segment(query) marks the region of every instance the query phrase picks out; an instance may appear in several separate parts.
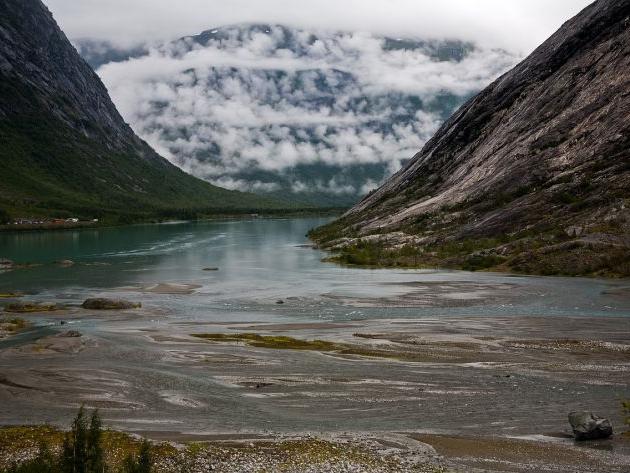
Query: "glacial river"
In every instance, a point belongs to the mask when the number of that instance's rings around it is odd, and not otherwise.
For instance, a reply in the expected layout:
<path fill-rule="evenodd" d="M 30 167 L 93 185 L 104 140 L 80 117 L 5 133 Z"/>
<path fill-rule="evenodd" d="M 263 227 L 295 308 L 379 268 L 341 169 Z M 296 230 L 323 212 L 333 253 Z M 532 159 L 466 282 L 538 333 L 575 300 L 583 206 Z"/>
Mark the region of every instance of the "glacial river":
<path fill-rule="evenodd" d="M 132 431 L 208 433 L 399 430 L 536 435 L 565 429 L 567 411 L 577 408 L 595 409 L 620 423 L 619 399 L 629 397 L 630 298 L 628 281 L 578 278 L 557 278 L 436 270 L 372 270 L 342 267 L 321 261 L 327 254 L 312 248 L 304 234 L 328 220 L 312 219 L 261 219 L 146 225 L 59 232 L 0 234 L 0 257 L 31 265 L 0 274 L 0 293 L 22 291 L 23 301 L 62 303 L 65 311 L 27 315 L 36 328 L 0 342 L 0 425 L 49 422 L 65 425 L 80 404 L 101 408 L 107 425 Z M 217 333 L 253 332 L 307 340 L 320 339 L 367 349 L 413 351 L 411 358 L 252 347 L 243 343 L 211 343 L 190 334 Z M 86 298 L 102 296 L 142 302 L 142 309 L 109 312 L 84 310 L 80 305 Z M 70 259 L 74 264 L 57 264 Z"/>
<path fill-rule="evenodd" d="M 193 297 L 153 294 L 143 296 L 147 301 L 191 318 L 226 320 L 243 311 L 248 312 L 248 320 L 278 318 L 340 320 L 388 317 L 418 317 L 443 314 L 466 315 L 625 316 L 630 314 L 630 299 L 623 293 L 630 283 L 597 279 L 517 276 L 501 274 L 430 270 L 370 270 L 340 267 L 334 264 L 322 262 L 325 254 L 310 247 L 305 236 L 308 230 L 327 221 L 326 219 L 260 219 L 193 223 L 189 222 L 70 231 L 0 234 L 0 256 L 22 263 L 32 263 L 38 266 L 0 274 L 0 292 L 15 290 L 26 292 L 37 300 L 78 302 L 101 291 L 110 291 L 125 287 L 145 287 L 160 283 L 201 285 Z M 375 307 L 374 299 L 391 298 L 409 292 L 410 287 L 424 289 L 426 303 L 416 299 L 410 308 L 398 303 L 386 304 L 388 308 Z M 277 299 L 296 298 L 313 302 L 290 311 L 274 306 Z M 367 297 L 365 307 L 346 311 L 344 300 Z M 54 263 L 61 260 L 72 260 L 75 264 L 67 268 Z M 219 271 L 202 271 L 208 267 L 217 267 Z"/>

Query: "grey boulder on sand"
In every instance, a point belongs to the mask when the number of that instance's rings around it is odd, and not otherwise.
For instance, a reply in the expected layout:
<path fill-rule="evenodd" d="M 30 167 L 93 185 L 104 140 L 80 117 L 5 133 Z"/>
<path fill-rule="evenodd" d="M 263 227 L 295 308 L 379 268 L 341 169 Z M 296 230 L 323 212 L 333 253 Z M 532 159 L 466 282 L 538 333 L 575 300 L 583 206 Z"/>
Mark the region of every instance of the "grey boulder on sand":
<path fill-rule="evenodd" d="M 612 435 L 613 431 L 610 420 L 598 417 L 589 412 L 571 412 L 568 417 L 574 433 L 576 440 L 591 440 L 608 438 Z"/>
<path fill-rule="evenodd" d="M 83 309 L 98 310 L 123 310 L 139 308 L 141 307 L 141 303 L 135 303 L 123 300 L 118 300 L 103 298 L 90 298 L 85 301 L 82 305 Z"/>

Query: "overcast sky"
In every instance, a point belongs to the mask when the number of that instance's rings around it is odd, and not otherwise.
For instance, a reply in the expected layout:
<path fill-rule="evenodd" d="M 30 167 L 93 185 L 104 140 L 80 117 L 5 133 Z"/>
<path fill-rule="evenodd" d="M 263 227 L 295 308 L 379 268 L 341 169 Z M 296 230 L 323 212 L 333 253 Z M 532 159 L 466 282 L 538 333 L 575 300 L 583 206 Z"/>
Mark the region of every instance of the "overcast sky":
<path fill-rule="evenodd" d="M 70 39 L 87 38 L 102 39 L 122 44 L 164 40 L 194 34 L 213 27 L 242 22 L 274 22 L 303 27 L 364 31 L 402 36 L 406 35 L 473 40 L 492 47 L 502 47 L 518 53 L 528 53 L 551 34 L 564 22 L 589 4 L 589 0 L 315 0 L 81 0 L 44 0 Z"/>

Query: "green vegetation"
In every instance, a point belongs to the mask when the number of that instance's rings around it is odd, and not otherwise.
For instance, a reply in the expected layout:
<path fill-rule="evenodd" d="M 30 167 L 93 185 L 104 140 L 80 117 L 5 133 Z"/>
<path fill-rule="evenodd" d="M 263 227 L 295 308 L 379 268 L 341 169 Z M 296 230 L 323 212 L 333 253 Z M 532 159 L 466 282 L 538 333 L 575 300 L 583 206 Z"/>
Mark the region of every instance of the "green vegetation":
<path fill-rule="evenodd" d="M 150 473 L 152 470 L 152 456 L 150 443 L 145 438 L 141 444 L 138 454 L 136 455 L 129 454 L 125 459 L 121 473 Z"/>
<path fill-rule="evenodd" d="M 0 181 L 0 224 L 8 217 L 33 217 L 40 216 L 64 218 L 99 219 L 112 223 L 129 223 L 154 218 L 168 219 L 179 218 L 184 219 L 213 214 L 254 213 L 265 210 L 288 211 L 298 209 L 293 203 L 219 188 L 191 176 L 164 160 L 158 158 L 146 145 L 137 143 L 116 150 L 99 139 L 90 138 L 69 126 L 48 110 L 49 105 L 40 104 L 35 89 L 17 81 L 5 80 L 0 85 L 0 96 L 8 100 L 15 100 L 14 109 L 23 111 L 9 120 L 0 120 L 0 166 L 2 170 Z M 99 135 L 99 130 L 91 130 L 94 137 Z M 71 106 L 64 105 L 66 112 L 72 110 Z"/>
<path fill-rule="evenodd" d="M 625 425 L 630 429 L 630 400 L 624 400 L 626 401 L 622 401 L 622 409 L 624 418 L 623 420 Z M 630 436 L 630 430 L 626 432 L 626 436 Z"/>
<path fill-rule="evenodd" d="M 180 449 L 168 443 L 152 444 L 146 441 L 140 441 L 123 433 L 102 429 L 100 444 L 105 462 L 99 473 L 145 473 L 149 472 L 172 473 L 189 473 L 193 471 L 239 471 L 257 473 L 297 471 L 409 471 L 408 465 L 404 465 L 394 456 L 374 452 L 346 442 L 339 443 L 313 438 L 289 440 L 236 443 L 214 442 L 191 443 Z M 0 428 L 0 473 L 67 473 L 58 464 L 66 434 L 49 426 L 11 427 Z M 438 465 L 422 464 L 417 471 L 430 472 L 445 472 Z M 73 472 L 89 473 L 87 463 Z M 87 447 L 90 428 L 86 424 L 85 433 Z M 86 449 L 85 457 L 99 458 Z M 98 463 L 92 462 L 90 468 Z"/>
<path fill-rule="evenodd" d="M 319 340 L 303 340 L 285 336 L 265 336 L 253 333 L 229 334 L 216 333 L 214 334 L 193 334 L 191 336 L 214 342 L 225 343 L 243 342 L 250 346 L 260 348 L 286 350 L 303 350 L 333 353 L 340 355 L 360 356 L 420 362 L 429 361 L 434 358 L 429 355 L 415 351 L 407 351 L 388 348 L 374 348 L 342 343 L 338 343 Z"/>
<path fill-rule="evenodd" d="M 3 473 L 102 473 L 106 472 L 131 473 L 151 473 L 153 461 L 152 445 L 144 439 L 138 447 L 137 442 L 122 434 L 103 430 L 101 419 L 97 409 L 88 417 L 82 406 L 72 423 L 71 430 L 65 434 L 49 427 L 18 427 L 3 429 L 0 433 L 0 453 L 10 455 L 12 451 L 25 449 L 37 444 L 37 455 L 24 461 L 16 461 L 0 470 Z M 122 462 L 116 460 L 123 451 L 127 453 Z M 113 460 L 107 461 L 108 454 Z"/>
<path fill-rule="evenodd" d="M 0 317 L 0 331 L 13 332 L 17 332 L 23 330 L 29 326 L 29 323 L 25 320 L 21 318 L 13 317 L 9 318 L 5 317 Z"/>
<path fill-rule="evenodd" d="M 492 249 L 503 243 L 499 240 L 493 239 L 471 239 L 423 246 L 408 244 L 393 248 L 386 246 L 386 242 L 373 239 L 367 240 L 359 239 L 355 243 L 348 245 L 337 251 L 327 260 L 341 264 L 368 267 L 393 267 L 414 268 L 455 267 L 471 271 L 475 271 L 497 267 L 506 261 L 505 257 L 494 254 L 483 254 L 484 250 Z"/>
<path fill-rule="evenodd" d="M 435 230 L 435 225 L 431 226 L 430 240 L 422 245 L 406 244 L 392 246 L 387 235 L 380 236 L 376 233 L 364 238 L 354 239 L 335 249 L 326 261 L 346 265 L 376 268 L 396 267 L 401 268 L 446 268 L 472 271 L 487 270 L 546 275 L 619 277 L 630 277 L 630 249 L 617 245 L 583 241 L 567 234 L 562 227 L 550 220 L 546 226 L 491 238 L 487 237 L 454 239 L 448 240 L 438 237 L 443 229 Z M 325 248 L 340 237 L 351 238 L 348 234 L 348 222 L 335 221 L 330 224 L 310 231 L 307 236 Z M 611 219 L 600 224 L 589 227 L 589 233 L 615 235 L 623 235 L 628 222 Z M 429 218 L 423 217 L 408 223 L 404 233 L 415 235 L 428 229 Z"/>
<path fill-rule="evenodd" d="M 64 307 L 57 304 L 49 303 L 42 304 L 36 303 L 28 303 L 17 302 L 6 305 L 4 309 L 6 312 L 19 313 L 29 313 L 46 312 L 50 312 L 64 309 Z"/>
<path fill-rule="evenodd" d="M 11 221 L 11 216 L 5 209 L 1 208 L 0 209 L 0 225 L 5 224 Z"/>
<path fill-rule="evenodd" d="M 279 349 L 302 350 L 327 351 L 335 351 L 339 349 L 340 345 L 325 341 L 319 340 L 307 341 L 285 336 L 264 336 L 252 333 L 234 334 L 193 334 L 194 337 L 217 342 L 244 342 L 253 347 Z"/>

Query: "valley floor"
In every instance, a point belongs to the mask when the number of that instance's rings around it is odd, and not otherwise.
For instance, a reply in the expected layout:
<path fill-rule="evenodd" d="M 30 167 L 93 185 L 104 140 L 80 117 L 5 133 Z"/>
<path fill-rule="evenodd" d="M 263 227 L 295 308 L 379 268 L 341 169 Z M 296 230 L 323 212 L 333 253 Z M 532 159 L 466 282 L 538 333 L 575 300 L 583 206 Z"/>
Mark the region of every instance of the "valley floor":
<path fill-rule="evenodd" d="M 103 315 L 72 309 L 54 316 L 69 322 L 89 318 L 93 324 L 105 324 L 98 333 L 76 337 L 55 333 L 1 347 L 0 416 L 4 424 L 52 422 L 61 426 L 80 402 L 101 410 L 108 426 L 162 441 L 206 446 L 194 453 L 199 465 L 213 464 L 216 471 L 519 471 L 625 472 L 630 468 L 630 438 L 623 436 L 621 400 L 630 397 L 630 326 L 627 318 L 500 317 L 445 317 L 300 324 L 171 322 L 158 329 L 132 329 L 139 320 L 164 316 L 158 312 L 144 309 Z M 580 409 L 592 410 L 613 420 L 618 434 L 611 440 L 575 444 L 568 433 L 567 412 Z M 173 471 L 173 458 L 189 458 L 191 452 L 179 449 L 164 456 L 162 471 Z M 25 451 L 18 445 L 4 442 L 0 454 L 5 463 Z M 258 334 L 238 340 L 241 333 Z M 107 323 L 116 318 L 116 329 Z M 207 338 L 190 337 L 203 332 Z"/>

